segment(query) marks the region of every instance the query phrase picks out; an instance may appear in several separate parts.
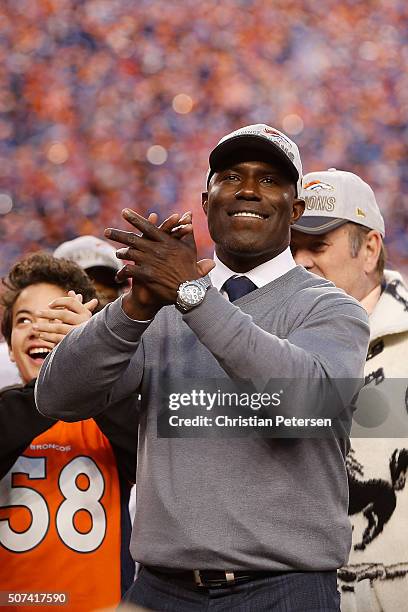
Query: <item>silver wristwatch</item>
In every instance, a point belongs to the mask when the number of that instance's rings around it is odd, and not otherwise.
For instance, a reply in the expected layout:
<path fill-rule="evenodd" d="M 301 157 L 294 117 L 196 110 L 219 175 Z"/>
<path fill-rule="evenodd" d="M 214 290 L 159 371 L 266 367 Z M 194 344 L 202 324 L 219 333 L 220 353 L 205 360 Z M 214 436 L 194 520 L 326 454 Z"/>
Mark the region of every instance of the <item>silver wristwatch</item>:
<path fill-rule="evenodd" d="M 208 276 L 206 276 L 201 278 L 181 283 L 178 289 L 176 302 L 176 306 L 182 313 L 186 313 L 203 302 L 206 292 L 211 285 L 211 282 Z"/>

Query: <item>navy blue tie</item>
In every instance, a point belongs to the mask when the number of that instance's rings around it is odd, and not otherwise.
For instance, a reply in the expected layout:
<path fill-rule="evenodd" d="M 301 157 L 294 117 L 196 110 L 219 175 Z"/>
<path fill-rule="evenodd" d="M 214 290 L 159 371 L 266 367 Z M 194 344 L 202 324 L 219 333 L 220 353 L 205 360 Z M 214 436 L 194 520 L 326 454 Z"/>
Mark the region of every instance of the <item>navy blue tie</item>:
<path fill-rule="evenodd" d="M 238 277 L 231 277 L 223 284 L 222 289 L 225 290 L 228 295 L 230 301 L 233 302 L 254 290 L 258 288 L 250 279 L 245 276 L 240 276 Z"/>

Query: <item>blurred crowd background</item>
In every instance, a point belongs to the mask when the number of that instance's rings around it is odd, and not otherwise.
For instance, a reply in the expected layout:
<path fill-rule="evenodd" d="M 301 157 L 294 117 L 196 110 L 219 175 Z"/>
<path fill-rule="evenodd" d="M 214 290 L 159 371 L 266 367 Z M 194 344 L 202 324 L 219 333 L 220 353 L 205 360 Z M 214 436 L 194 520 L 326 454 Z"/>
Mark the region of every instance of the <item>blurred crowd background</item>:
<path fill-rule="evenodd" d="M 200 204 L 209 151 L 225 133 L 249 123 L 266 122 L 284 131 L 300 145 L 306 172 L 331 167 L 355 171 L 373 186 L 386 220 L 388 252 L 392 265 L 408 273 L 408 70 L 408 2 L 404 0 L 322 0 L 205 0 L 1 0 L 0 15 L 0 276 L 24 253 L 39 249 L 53 249 L 61 242 L 81 234 L 102 235 L 106 226 L 126 227 L 119 214 L 123 207 L 131 207 L 142 213 L 157 211 L 163 219 L 170 212 L 192 209 L 201 256 L 212 253 Z"/>

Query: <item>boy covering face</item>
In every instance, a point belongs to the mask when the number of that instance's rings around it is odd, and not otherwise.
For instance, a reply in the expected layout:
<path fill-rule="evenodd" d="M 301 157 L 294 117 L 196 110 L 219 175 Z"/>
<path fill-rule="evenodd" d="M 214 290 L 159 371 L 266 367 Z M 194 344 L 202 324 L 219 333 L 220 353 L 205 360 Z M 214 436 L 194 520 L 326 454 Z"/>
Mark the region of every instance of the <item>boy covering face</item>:
<path fill-rule="evenodd" d="M 58 342 L 74 327 L 87 321 L 96 307 L 95 290 L 85 272 L 73 262 L 57 259 L 47 254 L 37 253 L 26 258 L 14 265 L 5 282 L 6 290 L 2 298 L 3 306 L 2 331 L 8 344 L 11 359 L 15 362 L 24 383 L 24 387 L 6 388 L 0 394 L 0 496 L 0 567 L 8 569 L 0 572 L 0 591 L 65 593 L 70 610 L 82 610 L 117 604 L 134 571 L 128 552 L 129 520 L 127 509 L 129 490 L 135 474 L 134 442 L 137 420 L 129 413 L 119 422 L 103 416 L 78 423 L 64 423 L 41 416 L 35 408 L 34 384 L 44 359 Z"/>

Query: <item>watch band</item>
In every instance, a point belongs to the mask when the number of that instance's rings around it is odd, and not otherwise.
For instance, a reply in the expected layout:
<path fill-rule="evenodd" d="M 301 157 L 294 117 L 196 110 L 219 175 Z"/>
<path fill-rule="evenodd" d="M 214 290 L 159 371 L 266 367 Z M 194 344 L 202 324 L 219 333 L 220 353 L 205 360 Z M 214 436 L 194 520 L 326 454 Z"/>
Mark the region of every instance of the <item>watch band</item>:
<path fill-rule="evenodd" d="M 192 309 L 201 304 L 205 297 L 206 292 L 212 285 L 211 281 L 208 275 L 205 276 L 198 279 L 194 279 L 190 281 L 186 281 L 180 284 L 177 294 L 176 307 L 183 313 L 189 312 Z M 188 285 L 192 285 L 199 286 L 203 290 L 203 294 L 200 300 L 195 303 L 189 303 L 183 300 L 183 291 Z"/>

